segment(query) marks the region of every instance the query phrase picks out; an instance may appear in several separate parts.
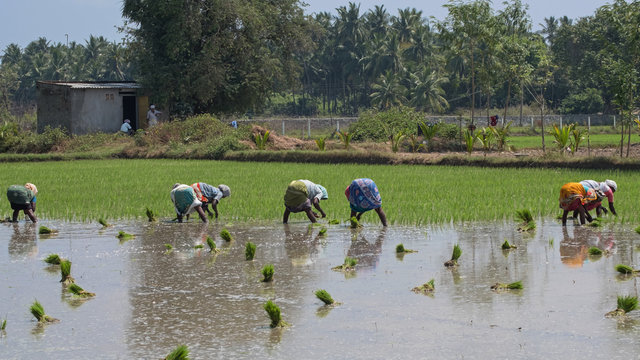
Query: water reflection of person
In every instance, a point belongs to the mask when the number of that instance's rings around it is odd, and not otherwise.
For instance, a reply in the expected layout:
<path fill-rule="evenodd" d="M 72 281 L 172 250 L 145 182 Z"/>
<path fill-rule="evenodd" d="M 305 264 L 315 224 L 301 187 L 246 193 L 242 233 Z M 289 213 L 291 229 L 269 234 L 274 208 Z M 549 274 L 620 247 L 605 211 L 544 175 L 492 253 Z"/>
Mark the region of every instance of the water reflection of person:
<path fill-rule="evenodd" d="M 293 231 L 288 223 L 284 225 L 285 235 L 285 250 L 290 260 L 293 265 L 306 265 L 312 262 L 312 258 L 317 254 L 317 248 L 319 241 L 319 236 L 313 236 L 313 227 L 311 226 L 306 227 L 304 232 Z"/>
<path fill-rule="evenodd" d="M 593 235 L 594 235 L 590 228 L 578 227 L 573 228 L 573 237 L 570 236 L 565 226 L 563 228 L 563 239 L 560 244 L 560 254 L 562 263 L 570 267 L 581 267 L 586 259 L 588 254 L 588 250 L 591 246 L 595 246 L 598 241 Z"/>
<path fill-rule="evenodd" d="M 382 250 L 383 243 L 386 233 L 386 227 L 383 227 L 380 231 L 374 243 L 368 242 L 362 232 L 356 232 L 352 239 L 351 246 L 347 252 L 347 256 L 358 260 L 358 267 L 362 266 L 365 267 L 376 267 L 379 260 L 379 256 Z"/>
<path fill-rule="evenodd" d="M 15 259 L 26 257 L 32 258 L 36 257 L 38 253 L 36 229 L 32 223 L 26 223 L 22 229 L 18 223 L 12 223 L 13 231 L 8 244 L 8 251 L 10 256 Z"/>

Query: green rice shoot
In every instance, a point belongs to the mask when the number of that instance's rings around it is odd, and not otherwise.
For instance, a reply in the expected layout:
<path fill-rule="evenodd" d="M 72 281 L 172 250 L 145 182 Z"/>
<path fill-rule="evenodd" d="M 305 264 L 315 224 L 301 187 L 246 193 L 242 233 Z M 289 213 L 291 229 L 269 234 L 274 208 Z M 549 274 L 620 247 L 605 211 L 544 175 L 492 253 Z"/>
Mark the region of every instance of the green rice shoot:
<path fill-rule="evenodd" d="M 521 223 L 518 229 L 521 231 L 528 231 L 536 229 L 536 225 L 530 210 L 526 209 L 521 209 L 523 210 L 517 210 L 516 213 L 516 219 L 520 221 Z"/>
<path fill-rule="evenodd" d="M 497 283 L 491 286 L 491 289 L 496 291 L 511 290 L 519 290 L 523 289 L 523 286 L 520 280 L 516 282 L 510 283 L 509 284 L 503 283 Z"/>
<path fill-rule="evenodd" d="M 1 331 L 5 331 L 6 329 L 7 321 L 6 317 L 4 320 L 3 318 L 2 324 L 1 322 L 0 329 Z"/>
<path fill-rule="evenodd" d="M 319 231 L 318 235 L 321 236 L 322 236 L 326 235 L 327 229 L 326 227 L 322 227 Z"/>
<path fill-rule="evenodd" d="M 615 270 L 620 273 L 623 274 L 628 275 L 633 274 L 637 272 L 637 270 L 635 270 L 631 267 L 627 265 L 621 264 L 619 264 L 615 266 Z"/>
<path fill-rule="evenodd" d="M 359 223 L 358 219 L 354 216 L 350 218 L 350 227 L 353 229 L 355 229 L 361 226 Z"/>
<path fill-rule="evenodd" d="M 67 283 L 74 283 L 73 279 L 70 274 L 71 272 L 71 262 L 68 260 L 62 260 L 60 263 L 61 274 L 61 278 L 60 282 Z"/>
<path fill-rule="evenodd" d="M 246 244 L 245 251 L 245 259 L 248 261 L 252 261 L 254 258 L 256 250 L 256 246 L 255 244 L 251 242 L 247 242 Z"/>
<path fill-rule="evenodd" d="M 268 315 L 271 321 L 270 326 L 271 328 L 275 328 L 283 325 L 282 323 L 281 312 L 280 308 L 273 302 L 269 299 L 266 304 L 265 302 L 264 308 Z"/>
<path fill-rule="evenodd" d="M 506 238 L 504 242 L 501 246 L 502 249 L 505 250 L 515 249 L 517 247 L 514 245 L 510 244 L 508 240 Z"/>
<path fill-rule="evenodd" d="M 593 246 L 588 249 L 588 254 L 594 256 L 598 256 L 603 254 L 603 251 L 597 247 Z"/>
<path fill-rule="evenodd" d="M 127 233 L 123 231 L 119 231 L 116 237 L 122 241 L 127 240 L 128 240 L 134 237 L 134 235 Z"/>
<path fill-rule="evenodd" d="M 103 227 L 107 227 L 111 226 L 107 221 L 102 218 L 101 217 L 98 221 Z"/>
<path fill-rule="evenodd" d="M 330 294 L 325 290 L 324 289 L 320 289 L 315 292 L 316 297 L 327 305 L 330 305 L 334 303 L 334 301 Z"/>
<path fill-rule="evenodd" d="M 40 226 L 38 232 L 40 234 L 44 235 L 49 234 L 53 234 L 57 232 L 56 230 L 53 230 L 45 226 Z"/>
<path fill-rule="evenodd" d="M 640 234 L 640 226 L 639 226 L 635 228 L 635 232 L 639 234 Z"/>
<path fill-rule="evenodd" d="M 221 238 L 226 241 L 229 242 L 233 240 L 233 238 L 230 233 L 227 229 L 222 229 L 220 233 Z"/>
<path fill-rule="evenodd" d="M 146 207 L 146 211 L 145 212 L 149 222 L 153 222 L 157 221 L 156 213 L 151 209 L 148 207 Z"/>
<path fill-rule="evenodd" d="M 86 298 L 87 297 L 94 297 L 95 295 L 94 293 L 88 292 L 83 289 L 83 288 L 76 284 L 72 284 L 68 286 L 68 291 L 77 296 L 80 297 Z"/>
<path fill-rule="evenodd" d="M 270 282 L 273 280 L 274 270 L 274 266 L 271 264 L 267 264 L 262 268 L 261 272 L 263 276 L 263 278 L 262 282 Z"/>
<path fill-rule="evenodd" d="M 164 244 L 164 245 L 167 253 L 172 251 L 173 249 L 173 245 L 169 243 L 168 243 Z"/>
<path fill-rule="evenodd" d="M 638 305 L 638 298 L 635 296 L 628 295 L 626 296 L 618 296 L 617 299 L 617 308 L 622 310 L 626 313 L 628 313 L 632 311 L 637 309 Z"/>
<path fill-rule="evenodd" d="M 327 224 L 334 225 L 340 224 L 340 220 L 336 219 L 333 219 L 327 222 L 329 223 Z"/>
<path fill-rule="evenodd" d="M 210 252 L 212 252 L 216 250 L 216 244 L 214 240 L 209 236 L 207 236 L 206 241 L 207 245 L 209 246 Z"/>
<path fill-rule="evenodd" d="M 417 251 L 409 249 L 406 249 L 402 243 L 401 243 L 396 246 L 396 253 L 399 254 L 410 253 L 417 252 Z"/>
<path fill-rule="evenodd" d="M 39 323 L 52 322 L 58 321 L 55 319 L 45 314 L 45 312 L 43 307 L 36 299 L 33 304 L 30 307 L 30 311 L 31 313 L 36 319 Z"/>
<path fill-rule="evenodd" d="M 200 249 L 204 248 L 204 245 L 202 244 L 198 244 L 194 246 L 194 249 Z"/>
<path fill-rule="evenodd" d="M 61 259 L 58 254 L 50 254 L 44 259 L 44 263 L 45 262 L 52 265 L 60 265 L 61 261 Z"/>
<path fill-rule="evenodd" d="M 188 359 L 189 351 L 186 345 L 180 345 L 169 354 L 165 359 L 166 360 L 186 360 Z"/>
<path fill-rule="evenodd" d="M 427 295 L 432 294 L 435 290 L 435 279 L 432 278 L 427 282 L 419 286 L 413 288 L 412 291 L 418 293 L 429 294 Z"/>

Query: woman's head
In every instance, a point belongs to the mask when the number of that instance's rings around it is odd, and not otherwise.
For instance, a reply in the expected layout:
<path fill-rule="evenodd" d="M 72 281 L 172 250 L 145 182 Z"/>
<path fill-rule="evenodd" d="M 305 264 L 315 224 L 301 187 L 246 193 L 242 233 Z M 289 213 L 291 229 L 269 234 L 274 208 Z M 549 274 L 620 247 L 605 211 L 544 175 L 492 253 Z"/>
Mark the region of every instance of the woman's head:
<path fill-rule="evenodd" d="M 38 191 L 36 186 L 34 184 L 30 183 L 26 183 L 24 187 L 32 191 L 34 195 L 36 195 Z"/>

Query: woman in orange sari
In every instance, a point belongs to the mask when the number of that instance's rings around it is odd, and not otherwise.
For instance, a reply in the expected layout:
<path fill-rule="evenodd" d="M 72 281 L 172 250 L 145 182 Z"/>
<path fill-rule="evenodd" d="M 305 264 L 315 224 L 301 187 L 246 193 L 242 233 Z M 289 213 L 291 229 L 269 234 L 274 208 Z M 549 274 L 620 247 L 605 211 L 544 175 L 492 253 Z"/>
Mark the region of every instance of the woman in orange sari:
<path fill-rule="evenodd" d="M 578 211 L 580 215 L 580 222 L 583 226 L 585 223 L 585 217 L 590 222 L 593 220 L 589 213 L 585 210 L 585 205 L 586 205 L 593 201 L 597 201 L 597 196 L 594 190 L 586 187 L 579 183 L 572 182 L 563 185 L 560 191 L 559 206 L 563 209 L 562 224 L 564 227 L 566 224 L 567 216 L 570 211 Z"/>

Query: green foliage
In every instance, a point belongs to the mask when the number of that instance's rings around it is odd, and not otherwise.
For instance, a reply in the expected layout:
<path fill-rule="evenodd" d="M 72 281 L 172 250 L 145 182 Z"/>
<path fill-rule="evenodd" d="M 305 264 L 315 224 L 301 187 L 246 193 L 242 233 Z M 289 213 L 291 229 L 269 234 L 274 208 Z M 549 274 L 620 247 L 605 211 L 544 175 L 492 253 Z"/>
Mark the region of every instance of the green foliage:
<path fill-rule="evenodd" d="M 576 93 L 570 94 L 562 100 L 561 105 L 558 110 L 563 114 L 594 114 L 602 112 L 604 108 L 604 101 L 599 90 L 594 88 L 584 88 L 586 89 L 581 89 Z"/>
<path fill-rule="evenodd" d="M 439 126 L 438 132 L 438 136 L 439 136 L 449 141 L 452 141 L 457 139 L 459 135 L 459 129 L 458 125 L 454 124 L 442 124 L 442 122 Z"/>
<path fill-rule="evenodd" d="M 480 142 L 486 157 L 486 153 L 490 151 L 493 145 L 494 133 L 491 129 L 488 129 L 484 127 L 476 133 L 476 140 Z"/>
<path fill-rule="evenodd" d="M 61 260 L 60 264 L 61 274 L 61 282 L 63 282 L 69 278 L 70 277 L 71 267 L 71 262 L 68 260 Z"/>
<path fill-rule="evenodd" d="M 431 123 L 419 122 L 419 126 L 422 132 L 424 138 L 427 142 L 427 149 L 430 151 L 433 147 L 432 139 L 433 141 L 433 139 L 439 131 L 441 127 L 441 123 Z"/>
<path fill-rule="evenodd" d="M 109 227 L 110 225 L 107 221 L 102 218 L 101 218 L 97 221 L 104 227 Z"/>
<path fill-rule="evenodd" d="M 392 151 L 395 153 L 398 152 L 399 148 L 400 145 L 406 136 L 401 132 L 396 133 L 398 134 L 392 135 L 390 136 L 391 144 Z"/>
<path fill-rule="evenodd" d="M 265 130 L 264 134 L 262 134 L 258 133 L 253 135 L 254 142 L 255 142 L 258 149 L 259 150 L 265 150 L 267 142 L 269 138 L 270 134 L 269 130 Z"/>
<path fill-rule="evenodd" d="M 502 249 L 504 250 L 508 250 L 516 248 L 516 246 L 509 243 L 509 242 L 506 238 L 504 242 L 501 246 Z"/>
<path fill-rule="evenodd" d="M 315 142 L 317 146 L 319 151 L 325 151 L 325 145 L 326 139 L 325 137 L 321 137 L 317 139 L 316 138 Z"/>
<path fill-rule="evenodd" d="M 96 294 L 85 291 L 82 287 L 78 285 L 74 283 L 75 284 L 70 284 L 68 288 L 68 291 L 73 294 L 80 297 L 92 297 Z"/>
<path fill-rule="evenodd" d="M 553 128 L 549 133 L 554 136 L 554 142 L 557 146 L 560 152 L 563 153 L 565 152 L 571 143 L 571 134 L 575 127 L 576 124 L 564 125 L 560 128 L 554 123 Z"/>
<path fill-rule="evenodd" d="M 31 314 L 35 317 L 38 322 L 45 322 L 47 317 L 43 307 L 36 299 L 33 304 L 30 306 L 30 310 Z"/>
<path fill-rule="evenodd" d="M 640 226 L 639 226 L 635 228 L 635 232 L 639 234 L 640 234 Z"/>
<path fill-rule="evenodd" d="M 3 319 L 1 324 L 0 327 L 0 331 L 4 331 L 6 330 L 7 320 L 5 319 Z"/>
<path fill-rule="evenodd" d="M 50 254 L 43 260 L 47 263 L 53 265 L 58 265 L 61 263 L 61 259 L 58 254 Z"/>
<path fill-rule="evenodd" d="M 186 345 L 180 345 L 169 354 L 167 356 L 164 360 L 188 360 L 189 351 Z"/>
<path fill-rule="evenodd" d="M 321 236 L 322 236 L 326 235 L 327 229 L 327 228 L 323 226 L 319 231 L 318 235 Z"/>
<path fill-rule="evenodd" d="M 40 234 L 51 234 L 55 231 L 45 226 L 40 226 L 38 232 Z"/>
<path fill-rule="evenodd" d="M 318 299 L 322 301 L 327 305 L 330 305 L 334 303 L 334 301 L 331 296 L 326 290 L 321 289 L 316 291 L 315 290 L 315 294 Z"/>
<path fill-rule="evenodd" d="M 404 253 L 405 251 L 404 245 L 401 243 L 396 246 L 396 253 Z"/>
<path fill-rule="evenodd" d="M 255 244 L 251 242 L 247 242 L 246 244 L 245 251 L 245 258 L 247 261 L 251 261 L 255 258 L 254 257 L 256 250 L 256 246 Z"/>
<path fill-rule="evenodd" d="M 519 227 L 519 230 L 524 231 L 528 231 L 533 230 L 536 228 L 536 224 L 530 211 L 531 210 L 525 209 L 521 209 L 523 210 L 516 210 L 516 219 L 520 221 L 521 223 Z"/>
<path fill-rule="evenodd" d="M 354 229 L 361 227 L 357 218 L 357 217 L 354 216 L 350 218 L 350 226 L 353 230 Z"/>
<path fill-rule="evenodd" d="M 345 257 L 344 263 L 343 265 L 347 268 L 352 268 L 356 266 L 358 262 L 358 259 L 349 257 Z"/>
<path fill-rule="evenodd" d="M 410 134 L 408 137 L 409 143 L 410 148 L 413 153 L 417 152 L 424 148 L 424 144 L 420 142 L 418 136 L 414 134 Z"/>
<path fill-rule="evenodd" d="M 422 119 L 422 115 L 411 108 L 402 107 L 395 107 L 382 111 L 371 110 L 360 113 L 357 122 L 353 123 L 349 126 L 349 132 L 353 134 L 353 141 L 360 141 L 367 140 L 376 141 L 386 141 L 393 134 L 397 134 L 401 132 L 404 134 L 416 134 L 417 125 Z"/>
<path fill-rule="evenodd" d="M 229 231 L 226 229 L 222 229 L 220 233 L 221 238 L 226 241 L 229 242 L 233 240 L 233 238 Z"/>
<path fill-rule="evenodd" d="M 271 321 L 270 327 L 274 328 L 280 326 L 282 321 L 280 308 L 274 303 L 270 300 L 264 305 L 264 308 L 268 315 Z"/>
<path fill-rule="evenodd" d="M 267 264 L 262 268 L 261 272 L 263 276 L 263 282 L 270 282 L 273 280 L 274 270 L 274 266 L 271 264 Z"/>
<path fill-rule="evenodd" d="M 573 153 L 574 155 L 577 151 L 581 142 L 585 139 L 585 135 L 588 131 L 585 129 L 574 128 L 571 132 L 571 146 L 570 146 L 572 155 Z"/>
<path fill-rule="evenodd" d="M 353 135 L 351 133 L 347 132 L 339 131 L 338 134 L 342 143 L 343 143 L 344 149 L 349 149 L 351 140 Z"/>
<path fill-rule="evenodd" d="M 135 236 L 134 235 L 127 233 L 123 231 L 119 231 L 116 237 L 122 241 L 131 239 Z"/>
<path fill-rule="evenodd" d="M 466 150 L 469 155 L 472 153 L 476 138 L 469 129 L 465 129 L 464 133 L 463 131 L 463 135 L 465 142 Z"/>
<path fill-rule="evenodd" d="M 635 296 L 628 295 L 626 296 L 618 296 L 617 299 L 617 308 L 622 310 L 626 313 L 628 313 L 632 311 L 637 309 L 638 305 L 638 298 Z"/>
<path fill-rule="evenodd" d="M 508 145 L 509 141 L 508 137 L 510 136 L 510 126 L 512 125 L 512 121 L 510 121 L 502 127 L 489 127 L 492 132 L 493 132 L 496 143 L 497 149 L 499 151 L 503 151 L 507 150 Z"/>
<path fill-rule="evenodd" d="M 459 245 L 457 244 L 455 244 L 453 248 L 453 250 L 451 260 L 455 262 L 459 259 L 462 254 L 462 251 Z"/>

